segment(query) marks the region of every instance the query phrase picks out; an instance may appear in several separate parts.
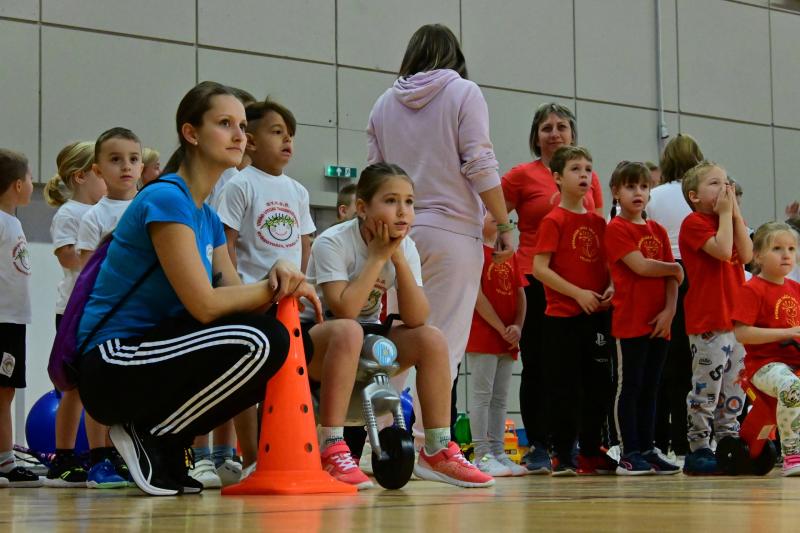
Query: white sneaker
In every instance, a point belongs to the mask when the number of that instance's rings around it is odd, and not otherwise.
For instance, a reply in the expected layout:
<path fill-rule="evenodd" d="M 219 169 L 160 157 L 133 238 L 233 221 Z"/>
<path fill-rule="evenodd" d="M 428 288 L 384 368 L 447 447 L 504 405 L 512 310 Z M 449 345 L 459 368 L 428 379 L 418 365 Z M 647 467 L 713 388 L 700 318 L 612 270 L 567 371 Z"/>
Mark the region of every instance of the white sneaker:
<path fill-rule="evenodd" d="M 501 453 L 494 456 L 497 462 L 503 466 L 507 467 L 511 471 L 511 475 L 515 477 L 524 476 L 530 473 L 525 467 L 518 464 L 511 460 L 509 456 L 505 453 Z"/>
<path fill-rule="evenodd" d="M 243 468 L 241 476 L 240 481 L 242 481 L 252 474 L 256 470 L 257 464 L 256 460 L 253 463 L 248 466 Z"/>
<path fill-rule="evenodd" d="M 359 467 L 365 474 L 370 475 L 374 475 L 372 467 L 372 451 L 371 446 L 368 439 L 363 448 L 361 456 L 359 462 Z"/>
<path fill-rule="evenodd" d="M 216 473 L 220 479 L 223 487 L 238 483 L 242 477 L 242 465 L 239 463 L 231 459 L 227 459 L 223 464 L 216 468 Z"/>
<path fill-rule="evenodd" d="M 207 489 L 212 488 L 219 488 L 222 486 L 222 482 L 215 469 L 213 461 L 209 459 L 203 459 L 196 462 L 193 468 L 189 469 L 188 474 L 194 479 L 202 483 L 203 487 Z"/>
<path fill-rule="evenodd" d="M 488 453 L 484 455 L 480 459 L 476 458 L 473 464 L 482 472 L 493 477 L 509 477 L 513 475 L 511 468 L 500 463 L 492 454 Z"/>

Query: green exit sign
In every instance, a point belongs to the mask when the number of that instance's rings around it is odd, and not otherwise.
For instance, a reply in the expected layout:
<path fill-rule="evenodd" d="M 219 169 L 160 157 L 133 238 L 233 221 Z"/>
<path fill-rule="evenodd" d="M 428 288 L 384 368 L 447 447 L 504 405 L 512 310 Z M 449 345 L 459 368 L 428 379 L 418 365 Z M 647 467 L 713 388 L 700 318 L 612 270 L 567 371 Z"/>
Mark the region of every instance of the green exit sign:
<path fill-rule="evenodd" d="M 332 165 L 328 165 L 325 169 L 325 176 L 335 178 L 357 178 L 357 168 L 353 167 L 348 167 Z"/>

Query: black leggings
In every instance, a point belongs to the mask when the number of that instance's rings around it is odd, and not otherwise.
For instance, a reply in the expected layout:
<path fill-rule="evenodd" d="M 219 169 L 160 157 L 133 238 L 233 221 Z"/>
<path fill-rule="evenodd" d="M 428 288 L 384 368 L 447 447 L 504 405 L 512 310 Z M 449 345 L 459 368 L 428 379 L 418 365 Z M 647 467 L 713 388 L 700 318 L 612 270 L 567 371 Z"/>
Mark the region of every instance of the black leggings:
<path fill-rule="evenodd" d="M 263 399 L 267 382 L 282 366 L 288 353 L 289 335 L 285 327 L 273 317 L 264 315 L 238 314 L 205 325 L 186 315 L 165 320 L 141 337 L 108 340 L 84 355 L 80 363 L 79 392 L 86 410 L 103 425 L 131 423 L 157 437 L 177 436 L 190 437 L 206 433 Z"/>
<path fill-rule="evenodd" d="M 547 446 L 550 442 L 547 426 L 547 396 L 545 386 L 544 361 L 545 357 L 542 344 L 543 323 L 545 315 L 546 302 L 543 284 L 531 275 L 525 275 L 529 285 L 524 288 L 527 302 L 526 314 L 520 341 L 520 354 L 523 367 L 521 375 L 519 391 L 519 403 L 522 421 L 529 443 Z"/>
<path fill-rule="evenodd" d="M 687 396 L 692 386 L 692 357 L 685 325 L 683 302 L 688 286 L 686 278 L 679 289 L 676 311 L 671 328 L 671 336 L 658 395 L 656 410 L 655 443 L 665 454 L 670 449 L 678 455 L 686 455 L 689 450 L 687 438 Z"/>

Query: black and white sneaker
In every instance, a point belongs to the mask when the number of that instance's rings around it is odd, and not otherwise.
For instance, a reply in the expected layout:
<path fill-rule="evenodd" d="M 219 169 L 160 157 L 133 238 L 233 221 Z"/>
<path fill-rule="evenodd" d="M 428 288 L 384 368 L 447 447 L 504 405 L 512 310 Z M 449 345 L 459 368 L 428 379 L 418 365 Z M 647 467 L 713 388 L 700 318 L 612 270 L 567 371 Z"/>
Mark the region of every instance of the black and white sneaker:
<path fill-rule="evenodd" d="M 0 480 L 3 480 L 0 485 L 15 488 L 34 488 L 43 486 L 44 484 L 43 480 L 38 476 L 25 467 L 17 466 L 8 472 L 0 472 Z"/>
<path fill-rule="evenodd" d="M 181 444 L 175 444 L 170 446 L 169 450 L 170 474 L 182 487 L 180 491 L 184 494 L 199 494 L 204 489 L 204 485 L 198 480 L 189 475 L 189 469 L 194 467 L 194 454 L 191 446 L 185 446 Z"/>
<path fill-rule="evenodd" d="M 88 477 L 88 473 L 81 464 L 78 458 L 74 453 L 62 454 L 57 454 L 51 463 L 44 481 L 44 485 L 48 487 L 85 487 Z"/>
<path fill-rule="evenodd" d="M 169 496 L 176 495 L 182 492 L 182 487 L 173 478 L 170 474 L 168 459 L 160 448 L 158 439 L 142 434 L 136 430 L 133 424 L 112 425 L 109 431 L 109 435 L 114 445 L 124 460 L 135 483 L 145 493 L 156 496 Z"/>

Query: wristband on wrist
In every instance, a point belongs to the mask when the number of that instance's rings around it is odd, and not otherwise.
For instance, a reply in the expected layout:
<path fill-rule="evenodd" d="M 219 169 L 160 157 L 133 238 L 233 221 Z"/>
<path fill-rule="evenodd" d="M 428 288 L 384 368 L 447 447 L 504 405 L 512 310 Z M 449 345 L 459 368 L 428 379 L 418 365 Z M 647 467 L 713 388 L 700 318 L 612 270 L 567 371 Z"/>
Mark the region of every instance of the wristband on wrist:
<path fill-rule="evenodd" d="M 516 228 L 516 224 L 512 222 L 507 222 L 509 223 L 497 224 L 497 227 L 498 233 L 503 233 L 507 232 L 512 231 Z"/>

